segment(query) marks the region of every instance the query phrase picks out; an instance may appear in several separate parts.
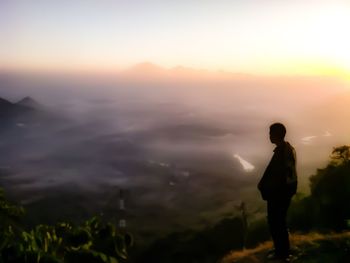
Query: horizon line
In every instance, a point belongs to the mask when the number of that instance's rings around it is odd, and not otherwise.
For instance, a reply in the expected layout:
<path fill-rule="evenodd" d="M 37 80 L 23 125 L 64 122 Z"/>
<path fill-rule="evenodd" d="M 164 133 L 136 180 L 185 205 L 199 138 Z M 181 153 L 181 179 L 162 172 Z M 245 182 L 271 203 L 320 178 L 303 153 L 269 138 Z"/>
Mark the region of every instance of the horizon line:
<path fill-rule="evenodd" d="M 179 64 L 172 66 L 165 66 L 149 61 L 137 62 L 126 67 L 104 68 L 83 67 L 79 68 L 75 67 L 66 68 L 60 67 L 37 67 L 33 68 L 27 67 L 0 67 L 0 74 L 25 74 L 41 75 L 39 74 L 48 75 L 83 75 L 87 74 L 96 75 L 118 75 L 134 73 L 138 70 L 138 73 L 146 72 L 151 70 L 158 70 L 166 72 L 173 72 L 183 70 L 182 72 L 208 74 L 208 75 L 219 74 L 235 76 L 241 76 L 262 78 L 279 77 L 313 77 L 332 78 L 341 79 L 349 81 L 350 79 L 350 71 L 349 73 L 344 70 L 334 69 L 328 72 L 329 73 L 313 71 L 315 72 L 275 72 L 277 73 L 269 72 L 255 72 L 226 70 L 221 68 L 215 69 L 199 68 L 187 66 Z"/>

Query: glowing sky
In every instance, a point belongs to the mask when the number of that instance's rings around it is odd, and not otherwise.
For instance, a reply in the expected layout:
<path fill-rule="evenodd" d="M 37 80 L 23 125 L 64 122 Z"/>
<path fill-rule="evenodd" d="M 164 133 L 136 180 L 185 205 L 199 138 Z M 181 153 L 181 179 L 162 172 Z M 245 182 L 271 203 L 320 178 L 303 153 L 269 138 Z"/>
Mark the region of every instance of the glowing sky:
<path fill-rule="evenodd" d="M 350 74 L 350 1 L 272 0 L 154 0 L 94 0 L 0 0 L 0 69 L 79 69 L 108 70 L 125 68 L 143 61 L 150 61 L 166 67 L 173 67 L 179 65 L 203 69 L 264 74 L 309 74 Z"/>

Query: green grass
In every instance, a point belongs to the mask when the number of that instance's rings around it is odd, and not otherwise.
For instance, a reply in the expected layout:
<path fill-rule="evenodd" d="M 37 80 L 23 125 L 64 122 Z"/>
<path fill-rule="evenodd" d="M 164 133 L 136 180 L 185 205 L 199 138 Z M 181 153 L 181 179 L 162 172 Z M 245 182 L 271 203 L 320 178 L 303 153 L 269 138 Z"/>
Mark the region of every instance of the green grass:
<path fill-rule="evenodd" d="M 293 250 L 294 250 L 291 262 L 296 263 L 341 263 L 350 262 L 350 232 L 342 232 L 344 233 L 330 234 L 326 234 L 312 233 L 304 235 L 294 234 L 291 235 L 291 242 Z M 272 249 L 272 242 L 268 241 L 261 244 L 255 248 L 237 251 L 232 251 L 221 260 L 221 263 L 246 263 L 267 262 L 271 262 L 266 259 L 267 254 L 270 249 Z"/>

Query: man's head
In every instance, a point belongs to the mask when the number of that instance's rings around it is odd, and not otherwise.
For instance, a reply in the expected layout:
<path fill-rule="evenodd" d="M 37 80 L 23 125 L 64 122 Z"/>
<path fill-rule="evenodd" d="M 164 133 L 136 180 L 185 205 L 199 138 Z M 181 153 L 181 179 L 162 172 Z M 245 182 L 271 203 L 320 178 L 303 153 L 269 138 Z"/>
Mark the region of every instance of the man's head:
<path fill-rule="evenodd" d="M 275 123 L 270 126 L 270 141 L 275 144 L 278 144 L 284 141 L 284 138 L 286 133 L 286 129 L 284 125 L 280 123 Z"/>

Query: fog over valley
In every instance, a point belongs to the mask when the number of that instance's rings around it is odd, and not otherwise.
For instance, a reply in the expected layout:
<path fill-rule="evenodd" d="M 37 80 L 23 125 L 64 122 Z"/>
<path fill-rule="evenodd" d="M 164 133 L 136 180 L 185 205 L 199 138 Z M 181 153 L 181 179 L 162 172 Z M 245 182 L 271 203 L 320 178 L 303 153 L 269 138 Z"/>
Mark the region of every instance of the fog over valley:
<path fill-rule="evenodd" d="M 127 225 L 138 234 L 147 236 L 156 228 L 162 233 L 215 221 L 234 212 L 234 206 L 244 200 L 253 214 L 263 210 L 262 204 L 257 201 L 256 185 L 270 158 L 274 147 L 269 141 L 268 130 L 270 124 L 277 121 L 282 122 L 287 126 L 287 139 L 297 150 L 300 191 L 307 191 L 308 178 L 316 169 L 325 165 L 333 147 L 349 143 L 350 126 L 347 122 L 350 116 L 349 108 L 350 96 L 347 83 L 330 77 L 263 77 L 223 72 L 206 72 L 183 68 L 165 69 L 146 62 L 123 72 L 108 75 L 38 74 L 0 73 L 0 183 L 9 193 L 10 197 L 28 208 L 28 220 L 48 222 L 69 218 L 77 221 L 97 212 L 118 219 L 118 208 L 119 190 L 123 189 L 126 194 Z"/>

